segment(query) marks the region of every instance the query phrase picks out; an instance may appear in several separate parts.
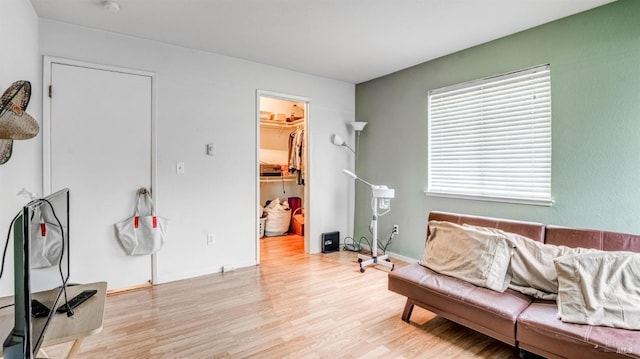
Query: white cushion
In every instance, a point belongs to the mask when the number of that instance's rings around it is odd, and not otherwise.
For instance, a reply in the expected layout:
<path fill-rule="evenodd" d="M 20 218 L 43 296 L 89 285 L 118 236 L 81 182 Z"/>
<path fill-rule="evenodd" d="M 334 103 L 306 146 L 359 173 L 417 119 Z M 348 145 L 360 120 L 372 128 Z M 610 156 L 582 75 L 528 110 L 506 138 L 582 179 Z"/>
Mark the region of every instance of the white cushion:
<path fill-rule="evenodd" d="M 464 280 L 473 284 L 501 292 L 507 288 L 511 279 L 507 272 L 512 253 L 512 248 L 502 235 L 467 227 L 444 221 L 429 221 L 429 228 L 430 234 L 427 240 L 423 258 L 419 263 L 437 272 Z"/>
<path fill-rule="evenodd" d="M 558 306 L 560 319 L 566 322 L 582 324 L 597 325 L 629 329 L 640 330 L 640 254 L 631 252 L 615 252 L 599 251 L 592 253 L 572 254 L 555 259 L 554 263 L 558 276 Z"/>

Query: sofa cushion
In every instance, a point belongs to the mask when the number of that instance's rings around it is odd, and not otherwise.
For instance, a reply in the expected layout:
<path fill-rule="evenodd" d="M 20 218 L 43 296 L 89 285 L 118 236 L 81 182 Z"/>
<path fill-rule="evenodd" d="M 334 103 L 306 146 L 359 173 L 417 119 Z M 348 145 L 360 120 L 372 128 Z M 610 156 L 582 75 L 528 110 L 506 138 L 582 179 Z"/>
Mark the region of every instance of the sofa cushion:
<path fill-rule="evenodd" d="M 547 226 L 546 233 L 545 243 L 557 245 L 564 245 L 572 247 L 592 248 L 609 251 L 623 251 L 640 252 L 640 235 L 635 235 L 622 233 L 583 229 L 566 228 L 555 226 Z"/>
<path fill-rule="evenodd" d="M 505 290 L 509 284 L 510 280 L 508 273 L 509 264 L 513 250 L 502 234 L 494 233 L 480 230 L 474 227 L 467 227 L 444 221 L 429 221 L 429 236 L 426 244 L 423 258 L 420 264 L 440 273 L 462 279 L 473 284 L 501 292 Z"/>
<path fill-rule="evenodd" d="M 408 297 L 408 301 L 451 320 L 512 345 L 515 345 L 515 323 L 520 313 L 531 303 L 532 299 L 527 296 L 509 289 L 501 293 L 485 288 L 476 286 L 463 280 L 435 272 L 430 269 L 415 263 L 394 269 L 389 275 L 388 288 L 392 291 Z"/>
<path fill-rule="evenodd" d="M 598 251 L 591 253 L 573 254 L 558 258 L 554 260 L 559 282 L 558 297 L 558 311 L 562 321 L 582 324 L 599 325 L 636 330 L 640 330 L 640 254 L 629 252 L 616 252 Z"/>
<path fill-rule="evenodd" d="M 522 313 L 518 319 L 517 326 L 517 340 L 521 348 L 547 357 L 563 357 L 567 358 L 578 357 L 582 359 L 601 358 L 616 358 L 625 357 L 640 358 L 640 331 L 622 329 L 600 326 L 566 323 L 558 319 L 556 302 L 551 301 L 541 301 L 532 303 Z"/>

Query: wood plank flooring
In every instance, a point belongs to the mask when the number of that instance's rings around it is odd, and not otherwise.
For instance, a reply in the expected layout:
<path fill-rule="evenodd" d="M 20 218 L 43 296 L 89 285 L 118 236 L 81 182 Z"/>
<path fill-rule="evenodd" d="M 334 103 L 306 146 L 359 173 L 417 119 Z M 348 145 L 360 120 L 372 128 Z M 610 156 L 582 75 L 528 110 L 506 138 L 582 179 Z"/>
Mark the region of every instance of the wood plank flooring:
<path fill-rule="evenodd" d="M 108 296 L 103 331 L 84 340 L 77 358 L 518 358 L 517 352 L 509 346 L 418 308 L 414 310 L 411 324 L 400 319 L 406 298 L 387 290 L 387 270 L 368 267 L 365 273 L 360 273 L 356 253 L 343 251 L 326 254 L 308 255 L 303 254 L 303 242 L 300 236 L 264 237 L 261 241 L 262 260 L 260 266 L 169 283 Z M 69 346 L 60 345 L 44 349 L 53 358 L 62 357 Z"/>

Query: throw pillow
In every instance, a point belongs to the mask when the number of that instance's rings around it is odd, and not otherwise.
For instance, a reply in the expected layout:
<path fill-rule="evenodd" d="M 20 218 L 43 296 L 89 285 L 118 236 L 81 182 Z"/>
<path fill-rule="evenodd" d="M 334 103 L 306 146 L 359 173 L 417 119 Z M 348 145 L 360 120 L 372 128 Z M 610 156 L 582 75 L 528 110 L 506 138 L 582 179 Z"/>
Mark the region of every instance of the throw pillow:
<path fill-rule="evenodd" d="M 631 252 L 614 252 L 601 251 L 592 253 L 572 254 L 555 259 L 554 263 L 558 276 L 558 307 L 560 319 L 565 322 L 594 325 L 599 325 L 636 330 L 640 330 L 640 264 L 640 254 Z"/>
<path fill-rule="evenodd" d="M 508 286 L 511 279 L 507 272 L 512 253 L 512 248 L 500 234 L 490 233 L 444 221 L 429 221 L 429 228 L 430 234 L 427 240 L 423 258 L 420 264 L 437 272 L 464 280 L 478 286 L 485 287 L 502 293 Z"/>

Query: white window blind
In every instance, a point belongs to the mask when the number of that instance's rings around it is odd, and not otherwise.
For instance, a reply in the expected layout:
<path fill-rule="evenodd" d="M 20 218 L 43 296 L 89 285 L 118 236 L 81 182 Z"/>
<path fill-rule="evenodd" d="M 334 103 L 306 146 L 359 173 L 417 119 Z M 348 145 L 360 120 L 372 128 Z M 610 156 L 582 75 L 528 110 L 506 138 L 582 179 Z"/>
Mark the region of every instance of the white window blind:
<path fill-rule="evenodd" d="M 428 95 L 428 194 L 459 197 L 468 197 L 500 201 L 510 201 L 549 205 L 551 201 L 551 114 L 550 67 L 547 65 L 507 74 L 430 91 Z"/>

